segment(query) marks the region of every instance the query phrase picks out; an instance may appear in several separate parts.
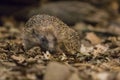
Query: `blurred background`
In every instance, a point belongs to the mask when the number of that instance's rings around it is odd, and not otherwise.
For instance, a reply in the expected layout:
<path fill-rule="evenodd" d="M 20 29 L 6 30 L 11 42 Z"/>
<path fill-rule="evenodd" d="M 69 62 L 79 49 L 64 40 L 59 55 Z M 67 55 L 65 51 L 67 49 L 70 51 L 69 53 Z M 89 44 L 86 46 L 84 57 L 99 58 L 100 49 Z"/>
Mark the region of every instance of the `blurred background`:
<path fill-rule="evenodd" d="M 106 25 L 106 23 L 110 21 L 117 20 L 119 23 L 119 14 L 120 10 L 119 6 L 120 2 L 119 0 L 1 0 L 0 5 L 0 25 L 3 25 L 4 23 L 7 19 L 9 20 L 14 19 L 14 21 L 25 22 L 32 16 L 36 14 L 47 14 L 51 15 L 56 16 L 62 20 L 69 25 L 73 25 L 79 22 L 84 22 L 82 23 L 90 24 L 95 26 L 97 24 L 101 24 Z"/>

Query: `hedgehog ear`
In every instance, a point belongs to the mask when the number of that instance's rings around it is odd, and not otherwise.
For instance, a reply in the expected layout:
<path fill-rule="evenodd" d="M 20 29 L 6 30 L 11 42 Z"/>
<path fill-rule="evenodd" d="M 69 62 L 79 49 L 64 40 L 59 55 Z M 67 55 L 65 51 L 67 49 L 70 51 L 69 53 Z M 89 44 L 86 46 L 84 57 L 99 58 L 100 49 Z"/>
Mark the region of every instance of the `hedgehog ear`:
<path fill-rule="evenodd" d="M 37 37 L 38 36 L 37 32 L 33 29 L 32 28 L 31 32 L 33 35 Z"/>
<path fill-rule="evenodd" d="M 34 29 L 32 29 L 31 33 L 32 31 L 32 35 L 33 34 L 37 36 L 38 36 L 38 32 Z"/>
<path fill-rule="evenodd" d="M 34 29 L 32 29 L 31 33 L 32 31 L 32 34 L 35 34 L 36 33 Z"/>

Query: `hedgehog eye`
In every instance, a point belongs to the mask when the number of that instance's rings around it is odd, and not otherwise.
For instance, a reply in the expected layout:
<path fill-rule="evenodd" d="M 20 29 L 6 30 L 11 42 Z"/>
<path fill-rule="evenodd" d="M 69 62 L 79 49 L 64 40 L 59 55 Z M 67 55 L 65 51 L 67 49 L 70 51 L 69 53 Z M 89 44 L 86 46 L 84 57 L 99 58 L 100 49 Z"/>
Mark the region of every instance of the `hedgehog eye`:
<path fill-rule="evenodd" d="M 47 40 L 45 36 L 40 36 L 40 40 L 43 42 L 46 42 Z"/>
<path fill-rule="evenodd" d="M 45 38 L 41 38 L 41 41 L 44 42 L 47 40 Z"/>

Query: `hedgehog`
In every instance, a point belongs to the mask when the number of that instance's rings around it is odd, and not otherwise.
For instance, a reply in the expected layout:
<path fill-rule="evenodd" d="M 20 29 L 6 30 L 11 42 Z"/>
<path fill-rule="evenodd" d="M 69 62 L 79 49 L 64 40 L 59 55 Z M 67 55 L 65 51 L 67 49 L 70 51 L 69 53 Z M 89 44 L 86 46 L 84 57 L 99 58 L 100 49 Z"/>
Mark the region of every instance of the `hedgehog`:
<path fill-rule="evenodd" d="M 50 51 L 52 53 L 61 51 L 68 54 L 74 54 L 80 52 L 80 37 L 78 33 L 73 29 L 71 28 L 62 21 L 59 19 L 53 16 L 48 15 L 44 14 L 42 15 L 35 15 L 29 19 L 26 23 L 24 28 L 23 43 L 25 50 L 29 50 L 31 48 L 35 46 L 39 46 L 43 51 Z"/>

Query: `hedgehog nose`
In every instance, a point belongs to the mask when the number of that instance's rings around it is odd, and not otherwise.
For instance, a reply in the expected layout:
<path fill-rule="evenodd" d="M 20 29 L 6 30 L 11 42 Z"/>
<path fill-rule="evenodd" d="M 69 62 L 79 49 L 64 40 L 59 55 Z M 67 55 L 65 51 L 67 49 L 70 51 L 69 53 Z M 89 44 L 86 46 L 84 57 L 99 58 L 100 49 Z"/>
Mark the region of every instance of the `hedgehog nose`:
<path fill-rule="evenodd" d="M 53 43 L 49 43 L 49 47 L 52 48 L 54 48 L 54 44 Z"/>
<path fill-rule="evenodd" d="M 55 45 L 53 43 L 49 43 L 49 50 L 50 52 L 54 52 L 55 50 Z"/>

